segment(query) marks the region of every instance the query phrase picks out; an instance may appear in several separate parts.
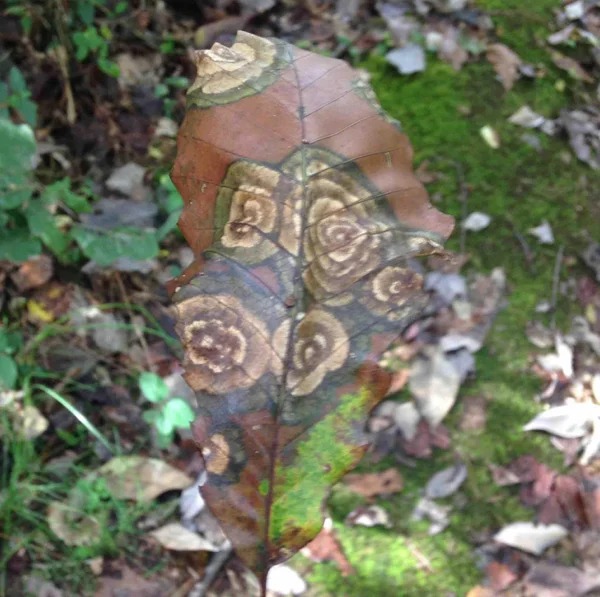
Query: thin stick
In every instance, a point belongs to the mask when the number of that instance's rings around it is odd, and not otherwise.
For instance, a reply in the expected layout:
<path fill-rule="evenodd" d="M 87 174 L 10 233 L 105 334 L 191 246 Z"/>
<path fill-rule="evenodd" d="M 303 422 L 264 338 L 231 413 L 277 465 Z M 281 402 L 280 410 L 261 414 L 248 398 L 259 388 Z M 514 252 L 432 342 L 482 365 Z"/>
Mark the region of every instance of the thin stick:
<path fill-rule="evenodd" d="M 559 249 L 558 249 L 554 266 L 552 285 L 551 306 L 552 315 L 551 326 L 554 331 L 556 328 L 556 311 L 560 279 L 560 274 L 564 252 L 564 245 L 560 245 Z"/>
<path fill-rule="evenodd" d="M 506 220 L 511 227 L 513 234 L 517 240 L 523 252 L 528 270 L 532 273 L 535 273 L 536 268 L 535 267 L 534 254 L 530 247 L 525 238 L 519 231 L 515 224 L 511 218 L 507 217 Z"/>
<path fill-rule="evenodd" d="M 460 253 L 465 255 L 466 247 L 466 237 L 467 231 L 464 225 L 464 223 L 468 215 L 468 207 L 469 189 L 465 179 L 464 169 L 461 163 L 455 160 L 454 165 L 456 170 L 459 189 L 459 193 L 458 197 L 461 204 L 461 220 L 460 243 Z"/>
<path fill-rule="evenodd" d="M 232 547 L 229 545 L 214 555 L 206 569 L 204 576 L 200 582 L 195 585 L 189 593 L 188 597 L 205 597 L 206 593 L 229 558 L 232 552 Z"/>
<path fill-rule="evenodd" d="M 410 552 L 415 558 L 418 562 L 420 568 L 425 570 L 430 573 L 434 572 L 433 566 L 430 561 L 425 554 L 424 554 L 415 546 L 408 540 L 405 543 Z"/>

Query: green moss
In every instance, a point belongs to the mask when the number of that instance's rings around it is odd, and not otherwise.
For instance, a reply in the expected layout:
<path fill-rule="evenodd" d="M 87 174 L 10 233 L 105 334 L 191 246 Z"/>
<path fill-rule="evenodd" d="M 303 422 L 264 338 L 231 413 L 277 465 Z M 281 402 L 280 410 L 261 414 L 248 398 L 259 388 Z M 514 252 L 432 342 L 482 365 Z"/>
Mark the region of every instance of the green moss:
<path fill-rule="evenodd" d="M 457 405 L 446 422 L 452 433 L 453 452 L 437 453 L 432 460 L 417 463 L 416 468 L 402 468 L 406 486 L 403 492 L 389 499 L 377 501 L 390 513 L 393 529 L 346 528 L 342 523 L 347 514 L 363 501 L 341 486 L 333 490 L 330 507 L 343 547 L 357 574 L 344 578 L 334 564 L 307 564 L 299 555 L 293 562 L 310 571 L 311 595 L 373 595 L 432 596 L 454 592 L 462 596 L 482 579 L 473 554 L 478 541 L 512 520 L 532 520 L 533 512 L 519 504 L 517 488 L 498 488 L 491 479 L 490 464 L 502 465 L 523 454 L 531 454 L 560 470 L 563 460 L 544 434 L 523 433 L 522 427 L 540 409 L 534 399 L 542 383 L 530 373 L 531 356 L 536 352 L 524 336 L 527 322 L 536 318 L 536 303 L 550 299 L 553 269 L 559 244 L 564 246 L 566 256 L 575 257 L 590 237 L 600 238 L 600 216 L 594 189 L 600 188 L 600 174 L 577 162 L 564 138 L 552 138 L 538 132 L 540 150 L 533 149 L 522 138 L 529 131 L 506 122 L 508 117 L 524 104 L 552 119 L 573 102 L 573 89 L 562 94 L 555 83 L 566 76 L 552 66 L 548 51 L 541 42 L 549 32 L 555 0 L 524 4 L 519 0 L 482 0 L 477 4 L 490 12 L 497 27 L 498 39 L 519 53 L 523 60 L 547 69 L 544 78 L 518 81 L 512 91 L 505 92 L 486 60 L 465 66 L 460 72 L 432 59 L 425 73 L 403 78 L 381 58 L 371 57 L 364 66 L 372 73 L 372 83 L 384 109 L 400 121 L 414 147 L 416 164 L 429 159 L 429 170 L 442 174 L 440 180 L 428 188 L 438 208 L 459 218 L 463 212 L 457 169 L 462 171 L 468 189 L 467 211 L 484 211 L 494 218 L 487 230 L 468 234 L 465 245 L 472 259 L 466 271 L 489 271 L 495 267 L 504 267 L 509 288 L 508 305 L 499 315 L 484 348 L 477 355 L 477 379 L 463 386 Z M 449 529 L 434 537 L 427 536 L 427 524 L 410 521 L 410 514 L 431 474 L 452 463 L 457 456 L 467 463 L 470 475 L 458 495 L 448 502 L 454 506 Z M 488 400 L 486 428 L 476 432 L 457 432 L 462 396 L 483 394 Z M 526 233 L 544 219 L 550 221 L 558 243 L 547 248 Z M 561 297 L 556 316 L 559 326 L 566 326 L 578 307 Z M 479 132 L 484 125 L 492 126 L 500 135 L 501 147 L 495 150 L 486 145 Z M 514 231 L 525 237 L 535 257 L 529 266 Z M 575 258 L 562 267 L 563 280 L 577 275 L 580 266 Z M 459 227 L 448 247 L 459 249 Z M 424 555 L 433 571 L 423 570 L 420 555 Z M 398 465 L 392 459 L 376 466 L 383 468 Z M 362 470 L 373 470 L 372 465 L 362 465 Z"/>

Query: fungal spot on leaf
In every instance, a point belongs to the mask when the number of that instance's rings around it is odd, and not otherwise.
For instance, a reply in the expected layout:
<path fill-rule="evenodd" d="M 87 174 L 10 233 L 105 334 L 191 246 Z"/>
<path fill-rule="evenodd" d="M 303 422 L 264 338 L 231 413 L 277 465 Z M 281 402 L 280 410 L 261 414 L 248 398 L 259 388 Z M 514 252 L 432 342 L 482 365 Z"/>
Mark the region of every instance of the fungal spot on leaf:
<path fill-rule="evenodd" d="M 292 359 L 287 374 L 287 386 L 291 394 L 295 396 L 301 396 L 309 394 L 320 384 L 327 373 L 338 369 L 344 365 L 349 352 L 349 340 L 344 327 L 331 313 L 321 309 L 315 309 L 307 314 L 296 327 Z M 290 325 L 289 319 L 274 334 L 274 344 L 281 355 L 285 353 Z"/>
<path fill-rule="evenodd" d="M 253 386 L 266 370 L 273 352 L 268 344 L 268 332 L 264 323 L 241 305 L 238 299 L 225 295 L 191 297 L 177 305 L 178 329 L 186 351 L 184 363 L 186 380 L 193 389 L 219 394 L 235 389 Z"/>

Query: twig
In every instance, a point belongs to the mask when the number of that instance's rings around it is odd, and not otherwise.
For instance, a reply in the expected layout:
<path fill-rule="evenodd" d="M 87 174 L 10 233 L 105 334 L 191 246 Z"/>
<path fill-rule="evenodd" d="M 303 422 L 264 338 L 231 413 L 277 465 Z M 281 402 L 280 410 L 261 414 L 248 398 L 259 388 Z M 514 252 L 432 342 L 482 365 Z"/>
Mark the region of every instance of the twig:
<path fill-rule="evenodd" d="M 551 304 L 552 319 L 551 324 L 552 329 L 555 330 L 556 326 L 556 311 L 560 279 L 560 274 L 564 252 L 564 245 L 560 245 L 559 249 L 558 249 L 554 266 L 552 285 Z"/>
<path fill-rule="evenodd" d="M 535 267 L 534 254 L 526 240 L 524 236 L 521 234 L 511 218 L 507 217 L 506 220 L 509 224 L 512 230 L 513 234 L 521 247 L 524 255 L 527 268 L 531 273 L 535 273 L 536 268 Z"/>
<path fill-rule="evenodd" d="M 204 576 L 201 581 L 196 584 L 189 593 L 188 597 L 205 597 L 206 593 L 229 558 L 232 552 L 232 548 L 230 545 L 215 554 L 206 568 Z"/>
<path fill-rule="evenodd" d="M 433 566 L 430 561 L 425 554 L 424 554 L 408 540 L 405 543 L 410 552 L 415 558 L 418 562 L 420 568 L 425 570 L 430 573 L 434 572 Z"/>
<path fill-rule="evenodd" d="M 143 353 L 147 363 L 148 370 L 153 371 L 153 364 L 150 355 L 149 348 L 144 336 L 143 332 L 141 332 L 136 324 L 136 318 L 131 308 L 131 302 L 127 293 L 119 271 L 115 271 L 115 276 L 125 307 L 129 315 L 134 332 L 142 348 Z"/>
<path fill-rule="evenodd" d="M 458 198 L 461 203 L 461 216 L 460 247 L 460 253 L 465 255 L 466 247 L 466 237 L 467 231 L 464 224 L 468 214 L 468 207 L 469 189 L 465 179 L 464 169 L 461 163 L 457 161 L 454 161 L 459 189 L 459 193 Z"/>

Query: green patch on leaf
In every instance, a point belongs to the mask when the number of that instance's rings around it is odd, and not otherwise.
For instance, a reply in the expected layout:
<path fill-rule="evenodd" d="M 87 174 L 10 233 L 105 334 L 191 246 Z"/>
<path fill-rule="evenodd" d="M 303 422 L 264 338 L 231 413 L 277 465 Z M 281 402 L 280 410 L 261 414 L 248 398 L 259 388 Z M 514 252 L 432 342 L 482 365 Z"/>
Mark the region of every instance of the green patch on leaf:
<path fill-rule="evenodd" d="M 322 525 L 322 508 L 330 485 L 334 483 L 362 457 L 362 451 L 355 444 L 354 429 L 358 428 L 364 418 L 370 397 L 368 389 L 362 389 L 359 393 L 342 395 L 338 408 L 314 425 L 306 435 L 292 445 L 296 451 L 293 468 L 280 462 L 276 467 L 274 477 L 276 486 L 273 498 L 270 534 L 272 539 L 277 542 L 295 529 L 303 529 L 309 537 L 318 533 Z"/>

